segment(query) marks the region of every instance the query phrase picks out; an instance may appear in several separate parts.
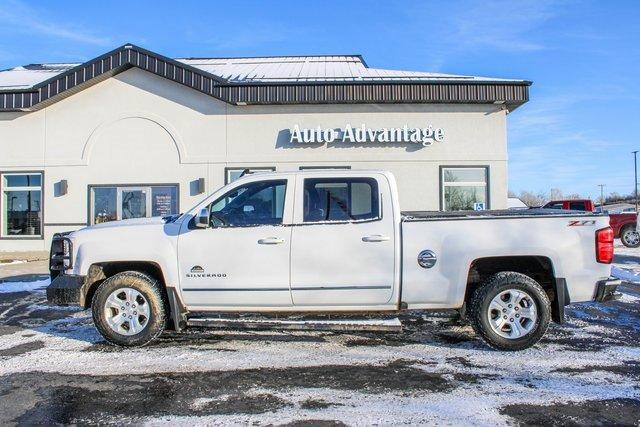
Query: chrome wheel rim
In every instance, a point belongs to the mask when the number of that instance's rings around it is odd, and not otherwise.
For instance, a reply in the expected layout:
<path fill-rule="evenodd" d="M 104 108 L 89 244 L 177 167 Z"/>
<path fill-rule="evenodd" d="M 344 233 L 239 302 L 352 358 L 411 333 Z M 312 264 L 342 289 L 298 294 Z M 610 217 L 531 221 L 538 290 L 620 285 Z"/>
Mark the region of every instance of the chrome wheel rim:
<path fill-rule="evenodd" d="M 509 339 L 516 339 L 521 338 L 532 332 L 537 322 L 538 317 L 536 305 L 533 299 L 527 292 L 516 289 L 509 289 L 499 293 L 491 301 L 487 313 L 490 325 L 493 331 L 502 337 Z"/>
<path fill-rule="evenodd" d="M 127 336 L 135 335 L 143 331 L 146 327 L 149 321 L 150 315 L 150 308 L 147 300 L 142 293 L 132 288 L 121 288 L 112 292 L 106 300 L 104 306 L 104 315 L 107 323 L 112 330 L 119 334 Z"/>
<path fill-rule="evenodd" d="M 626 231 L 624 234 L 624 239 L 627 244 L 631 245 L 635 245 L 639 243 L 640 241 L 640 232 L 639 234 L 636 230 L 632 230 L 630 231 Z"/>

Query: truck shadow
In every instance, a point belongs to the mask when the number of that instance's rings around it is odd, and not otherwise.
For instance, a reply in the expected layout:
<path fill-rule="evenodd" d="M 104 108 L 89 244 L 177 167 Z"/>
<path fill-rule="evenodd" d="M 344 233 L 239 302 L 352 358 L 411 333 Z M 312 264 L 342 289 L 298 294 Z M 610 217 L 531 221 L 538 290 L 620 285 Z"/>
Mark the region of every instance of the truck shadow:
<path fill-rule="evenodd" d="M 617 264 L 632 264 L 636 266 L 640 263 L 640 255 L 636 256 L 637 255 L 615 254 L 614 257 L 614 263 Z"/>

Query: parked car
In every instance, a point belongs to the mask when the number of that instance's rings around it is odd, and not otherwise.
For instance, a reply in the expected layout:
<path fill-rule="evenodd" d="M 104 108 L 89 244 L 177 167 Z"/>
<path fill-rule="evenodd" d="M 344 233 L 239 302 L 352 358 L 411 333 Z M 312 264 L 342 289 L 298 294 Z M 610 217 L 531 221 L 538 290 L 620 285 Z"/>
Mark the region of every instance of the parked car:
<path fill-rule="evenodd" d="M 633 212 L 613 213 L 609 213 L 602 210 L 602 213 L 608 214 L 610 219 L 610 225 L 613 229 L 615 238 L 620 238 L 622 243 L 626 246 L 633 248 L 640 247 L 640 235 L 637 229 L 637 213 Z M 544 205 L 543 208 L 552 209 L 575 210 L 582 211 L 595 212 L 601 209 L 595 207 L 594 203 L 588 199 L 573 199 L 571 200 L 557 200 L 551 201 Z"/>
<path fill-rule="evenodd" d="M 395 313 L 407 310 L 457 309 L 465 313 L 477 333 L 490 345 L 500 350 L 524 350 L 542 338 L 551 319 L 562 323 L 567 303 L 611 300 L 620 281 L 609 277 L 613 255 L 613 233 L 606 216 L 583 212 L 515 211 L 445 212 L 400 212 L 396 180 L 388 171 L 315 171 L 249 174 L 215 192 L 185 214 L 165 218 L 137 219 L 105 223 L 53 237 L 50 259 L 52 283 L 47 289 L 48 300 L 55 304 L 76 304 L 91 309 L 96 327 L 108 342 L 123 346 L 147 345 L 167 327 L 177 330 L 190 326 L 211 326 L 220 313 Z"/>

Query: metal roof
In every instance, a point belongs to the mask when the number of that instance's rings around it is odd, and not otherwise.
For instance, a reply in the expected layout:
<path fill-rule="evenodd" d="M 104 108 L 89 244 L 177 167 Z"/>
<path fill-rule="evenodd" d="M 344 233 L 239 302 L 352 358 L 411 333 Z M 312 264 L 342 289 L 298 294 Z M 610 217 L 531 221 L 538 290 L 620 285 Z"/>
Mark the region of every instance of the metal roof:
<path fill-rule="evenodd" d="M 29 111 L 40 108 L 126 70 L 135 67 L 176 82 L 226 102 L 240 105 L 259 104 L 380 103 L 492 103 L 505 104 L 508 109 L 513 109 L 527 101 L 529 81 L 369 68 L 360 55 L 263 57 L 245 58 L 192 58 L 172 59 L 133 45 L 128 44 L 81 64 L 33 64 L 0 71 L 0 111 Z"/>
<path fill-rule="evenodd" d="M 450 81 L 495 82 L 522 82 L 522 80 L 514 80 L 462 75 L 369 68 L 360 55 L 329 55 L 327 56 L 288 56 L 221 58 L 177 58 L 176 61 L 198 68 L 233 83 L 312 82 L 392 82 L 423 81 L 427 82 Z M 60 64 L 31 64 L 0 71 L 0 90 L 12 88 L 28 88 L 80 65 L 79 63 Z"/>
<path fill-rule="evenodd" d="M 296 56 L 237 58 L 178 58 L 177 60 L 203 70 L 232 82 L 352 82 L 363 81 L 380 82 L 429 81 L 472 81 L 495 82 L 516 81 L 503 79 L 424 72 L 393 70 L 369 68 L 360 55 L 331 55 L 329 56 Z"/>

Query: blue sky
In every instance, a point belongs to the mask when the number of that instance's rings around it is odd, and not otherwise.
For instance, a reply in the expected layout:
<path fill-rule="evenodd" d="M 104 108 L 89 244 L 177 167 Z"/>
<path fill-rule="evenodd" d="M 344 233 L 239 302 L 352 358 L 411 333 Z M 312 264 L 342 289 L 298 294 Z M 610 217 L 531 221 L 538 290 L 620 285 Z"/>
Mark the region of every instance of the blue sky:
<path fill-rule="evenodd" d="M 129 41 L 170 57 L 359 53 L 374 67 L 528 79 L 533 81 L 529 103 L 508 115 L 510 190 L 547 191 L 551 188 L 594 197 L 600 194 L 597 184 L 606 184 L 605 192 L 631 193 L 633 186 L 633 150 L 640 147 L 640 1 L 336 1 L 230 2 L 108 1 L 100 2 L 74 1 L 38 2 L 0 0 L 0 69 L 36 62 L 82 62 Z"/>

